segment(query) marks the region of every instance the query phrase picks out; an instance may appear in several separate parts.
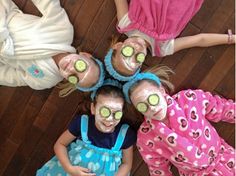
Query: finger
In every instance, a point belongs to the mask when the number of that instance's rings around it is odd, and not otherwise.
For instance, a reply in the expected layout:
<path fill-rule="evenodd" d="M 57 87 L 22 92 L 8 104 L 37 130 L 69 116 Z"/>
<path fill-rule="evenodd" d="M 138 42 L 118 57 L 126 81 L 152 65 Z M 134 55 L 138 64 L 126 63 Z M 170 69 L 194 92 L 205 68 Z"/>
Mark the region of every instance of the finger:
<path fill-rule="evenodd" d="M 78 166 L 81 171 L 84 172 L 88 173 L 91 172 L 88 168 L 86 168 Z"/>

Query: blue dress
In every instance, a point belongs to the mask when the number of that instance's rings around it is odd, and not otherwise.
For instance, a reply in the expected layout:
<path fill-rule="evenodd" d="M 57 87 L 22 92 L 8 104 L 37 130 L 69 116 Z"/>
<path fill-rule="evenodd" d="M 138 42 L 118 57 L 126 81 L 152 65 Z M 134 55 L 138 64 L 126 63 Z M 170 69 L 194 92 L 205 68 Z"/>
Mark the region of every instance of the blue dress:
<path fill-rule="evenodd" d="M 98 176 L 113 176 L 117 172 L 119 167 L 121 164 L 122 156 L 122 152 L 121 147 L 125 138 L 127 131 L 129 127 L 126 123 L 122 125 L 117 138 L 114 146 L 110 149 L 102 148 L 92 145 L 90 140 L 89 140 L 87 135 L 88 131 L 88 116 L 84 114 L 81 118 L 81 132 L 82 140 L 78 139 L 74 142 L 69 145 L 68 150 L 68 155 L 72 165 L 80 166 L 89 169 Z M 62 176 L 66 176 L 70 175 L 65 172 L 56 156 L 55 156 L 45 164 L 42 168 L 37 171 L 37 176 L 53 176 L 58 175 Z"/>

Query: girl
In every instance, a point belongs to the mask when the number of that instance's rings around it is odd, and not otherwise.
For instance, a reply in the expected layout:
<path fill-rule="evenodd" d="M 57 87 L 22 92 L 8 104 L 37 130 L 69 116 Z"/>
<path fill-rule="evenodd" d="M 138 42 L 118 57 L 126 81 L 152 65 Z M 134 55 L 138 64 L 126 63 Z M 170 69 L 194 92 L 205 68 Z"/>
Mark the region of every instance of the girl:
<path fill-rule="evenodd" d="M 235 173 L 235 150 L 230 146 L 219 136 L 214 128 L 208 121 L 219 122 L 220 120 L 231 123 L 235 123 L 235 103 L 231 100 L 227 100 L 218 96 L 214 96 L 210 93 L 202 90 L 183 90 L 172 96 L 168 95 L 165 90 L 164 85 L 172 85 L 167 79 L 166 72 L 160 69 L 157 73 L 162 79 L 151 73 L 140 73 L 132 80 L 124 85 L 123 91 L 127 100 L 132 102 L 136 109 L 144 115 L 144 120 L 138 131 L 137 144 L 140 153 L 149 168 L 150 176 L 163 175 L 168 176 L 172 175 L 170 169 L 171 163 L 177 168 L 181 176 L 220 176 L 233 176 Z"/>
<path fill-rule="evenodd" d="M 141 66 L 144 61 L 147 54 L 147 49 L 151 50 L 152 56 L 156 56 L 163 57 L 167 55 L 171 55 L 180 50 L 192 47 L 205 47 L 223 44 L 230 44 L 235 43 L 235 35 L 232 35 L 232 31 L 228 29 L 228 34 L 200 34 L 186 37 L 176 38 L 179 35 L 186 25 L 197 12 L 200 8 L 203 2 L 203 0 L 148 0 L 131 0 L 129 6 L 126 0 L 114 0 L 116 5 L 118 22 L 117 28 L 120 33 L 124 33 L 129 37 L 123 42 L 118 42 L 114 44 L 105 57 L 105 61 L 108 72 L 116 78 L 122 81 L 127 81 L 132 79 L 138 73 Z"/>
<path fill-rule="evenodd" d="M 60 136 L 55 145 L 54 148 L 56 156 L 48 162 L 37 172 L 37 176 L 46 175 L 61 175 L 61 176 L 69 174 L 73 176 L 90 175 L 111 176 L 115 175 L 120 176 L 128 175 L 132 167 L 133 145 L 136 141 L 136 133 L 126 124 L 119 123 L 122 117 L 122 112 L 124 104 L 124 98 L 121 90 L 116 86 L 119 84 L 112 84 L 103 86 L 96 91 L 93 103 L 91 103 L 91 116 L 86 115 L 78 116 L 71 122 L 68 129 Z M 70 145 L 69 144 L 76 139 L 77 140 Z"/>
<path fill-rule="evenodd" d="M 85 53 L 75 54 L 75 48 L 71 46 L 73 38 L 73 28 L 64 9 L 60 7 L 60 0 L 32 0 L 43 16 L 40 17 L 28 14 L 24 14 L 11 0 L 1 0 L 0 3 L 0 85 L 13 86 L 11 87 L 22 86 L 29 86 L 34 89 L 39 90 L 53 87 L 64 78 L 81 90 L 89 91 L 98 88 L 103 83 L 102 66 L 101 61 L 92 59 L 91 54 Z"/>

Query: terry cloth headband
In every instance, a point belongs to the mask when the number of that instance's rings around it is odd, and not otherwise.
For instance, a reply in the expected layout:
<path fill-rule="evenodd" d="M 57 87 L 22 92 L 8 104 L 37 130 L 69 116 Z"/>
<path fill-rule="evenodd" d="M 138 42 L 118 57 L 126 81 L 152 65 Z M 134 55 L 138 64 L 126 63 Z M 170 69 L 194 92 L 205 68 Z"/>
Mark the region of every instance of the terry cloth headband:
<path fill-rule="evenodd" d="M 129 91 L 132 86 L 137 82 L 141 80 L 151 80 L 158 84 L 160 87 L 161 83 L 159 77 L 152 73 L 148 72 L 144 73 L 141 73 L 137 74 L 137 76 L 133 79 L 123 85 L 123 91 L 125 98 L 128 103 L 131 103 L 129 96 Z"/>
<path fill-rule="evenodd" d="M 78 90 L 79 89 L 81 91 L 86 92 L 93 91 L 97 89 L 102 86 L 102 85 L 104 81 L 105 76 L 104 67 L 102 63 L 102 62 L 97 59 L 94 59 L 98 65 L 100 70 L 99 80 L 97 82 L 93 87 L 86 88 L 78 86 L 76 86 Z"/>
<path fill-rule="evenodd" d="M 122 85 L 119 81 L 112 79 L 106 79 L 101 87 L 104 86 L 109 85 L 120 88 L 121 89 L 122 89 Z M 90 96 L 93 101 L 95 97 L 98 89 L 97 89 L 93 91 Z"/>
<path fill-rule="evenodd" d="M 104 60 L 106 68 L 106 69 L 111 76 L 115 79 L 119 80 L 120 81 L 128 81 L 134 78 L 140 71 L 140 69 L 137 70 L 134 75 L 130 76 L 124 76 L 118 73 L 113 67 L 111 61 L 112 57 L 113 49 L 110 49 L 106 55 Z"/>

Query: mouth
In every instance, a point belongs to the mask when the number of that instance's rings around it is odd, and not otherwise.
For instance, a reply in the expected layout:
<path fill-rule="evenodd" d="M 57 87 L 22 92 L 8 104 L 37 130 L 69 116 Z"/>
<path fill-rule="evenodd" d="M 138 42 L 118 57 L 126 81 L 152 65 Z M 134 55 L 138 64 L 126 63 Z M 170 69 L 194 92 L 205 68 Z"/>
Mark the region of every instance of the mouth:
<path fill-rule="evenodd" d="M 104 126 L 108 128 L 110 128 L 114 125 L 112 124 L 107 124 L 103 123 Z"/>
<path fill-rule="evenodd" d="M 163 109 L 159 109 L 153 116 L 157 116 L 161 111 Z"/>
<path fill-rule="evenodd" d="M 134 72 L 141 66 L 139 65 L 133 65 L 132 67 L 132 64 L 128 62 L 125 62 L 125 65 L 128 70 Z"/>

